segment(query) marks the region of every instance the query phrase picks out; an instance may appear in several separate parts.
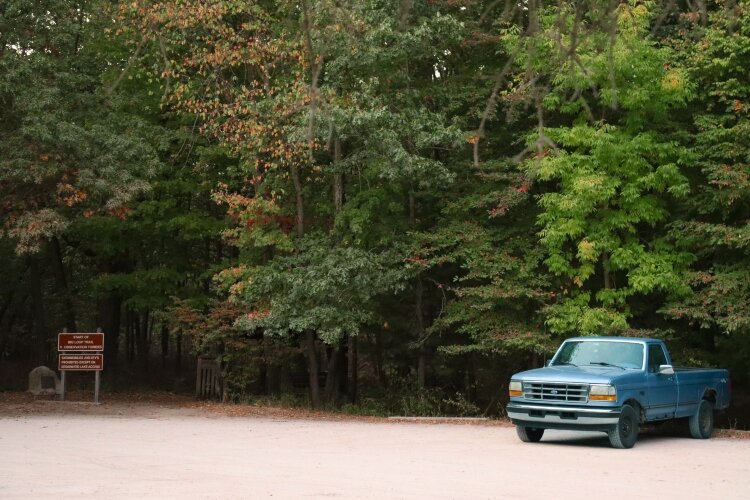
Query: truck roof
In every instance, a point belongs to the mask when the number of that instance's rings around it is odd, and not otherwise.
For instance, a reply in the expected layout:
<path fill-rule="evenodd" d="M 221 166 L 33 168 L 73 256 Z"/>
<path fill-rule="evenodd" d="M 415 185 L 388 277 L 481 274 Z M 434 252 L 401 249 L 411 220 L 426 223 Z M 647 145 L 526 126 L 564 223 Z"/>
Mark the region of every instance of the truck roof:
<path fill-rule="evenodd" d="M 657 339 L 642 337 L 600 336 L 588 336 L 584 337 L 574 337 L 566 339 L 566 341 L 574 340 L 579 341 L 591 340 L 618 341 L 643 342 L 644 343 L 660 343 L 664 342 L 660 339 Z"/>

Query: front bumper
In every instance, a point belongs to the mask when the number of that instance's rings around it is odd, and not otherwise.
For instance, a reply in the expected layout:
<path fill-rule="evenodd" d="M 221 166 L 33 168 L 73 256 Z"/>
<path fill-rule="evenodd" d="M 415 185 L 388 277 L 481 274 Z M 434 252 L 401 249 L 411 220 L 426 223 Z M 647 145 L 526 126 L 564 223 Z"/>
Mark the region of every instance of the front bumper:
<path fill-rule="evenodd" d="M 580 430 L 592 430 L 607 431 L 617 425 L 621 411 L 619 407 L 609 408 L 598 408 L 575 406 L 561 406 L 514 402 L 510 402 L 506 408 L 509 417 L 514 424 L 529 427 L 549 429 Z"/>

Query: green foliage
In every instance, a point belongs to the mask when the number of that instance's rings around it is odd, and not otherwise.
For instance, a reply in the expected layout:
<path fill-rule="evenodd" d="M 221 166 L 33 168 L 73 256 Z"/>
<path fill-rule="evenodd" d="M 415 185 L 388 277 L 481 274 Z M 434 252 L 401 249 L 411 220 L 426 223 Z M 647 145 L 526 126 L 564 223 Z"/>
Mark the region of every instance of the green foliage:
<path fill-rule="evenodd" d="M 221 357 L 228 397 L 238 401 L 260 391 L 292 393 L 305 378 L 299 339 L 312 338 L 306 354 L 317 353 L 330 392 L 354 389 L 347 358 L 357 341 L 363 391 L 347 410 L 374 414 L 473 415 L 498 401 L 494 390 L 485 390 L 479 405 L 475 375 L 495 367 L 535 366 L 567 335 L 613 334 L 666 336 L 677 345 L 678 359 L 707 364 L 728 353 L 732 366 L 744 370 L 750 346 L 750 152 L 750 3 L 705 3 L 705 12 L 693 12 L 686 2 L 623 1 L 619 2 L 372 1 L 342 3 L 330 0 L 270 1 L 76 3 L 63 0 L 9 1 L 0 5 L 0 254 L 4 265 L 0 287 L 0 352 L 30 357 L 49 344 L 43 332 L 73 324 L 96 326 L 107 318 L 123 331 L 126 363 L 149 358 L 149 341 L 161 332 L 163 363 L 184 340 L 187 351 Z"/>
<path fill-rule="evenodd" d="M 108 63 L 106 56 L 100 52 L 104 20 L 97 10 L 103 6 L 96 2 L 83 11 L 66 1 L 47 1 L 30 4 L 26 2 L 5 2 L 0 15 L 6 27 L 1 35 L 0 70 L 0 101 L 4 109 L 0 133 L 0 183 L 3 187 L 3 227 L 16 242 L 18 253 L 37 253 L 52 236 L 61 236 L 75 218 L 101 212 L 121 216 L 128 202 L 149 189 L 148 181 L 160 163 L 153 144 L 148 139 L 156 129 L 140 117 L 121 109 L 116 102 L 105 103 L 100 81 Z"/>
<path fill-rule="evenodd" d="M 387 416 L 408 417 L 438 417 L 442 416 L 475 417 L 481 415 L 481 410 L 461 393 L 450 394 L 438 388 L 419 388 L 413 381 L 403 380 L 395 380 L 388 389 L 387 393 L 378 398 L 364 398 L 356 404 L 348 404 L 339 409 L 342 413 L 383 417 Z"/>
<path fill-rule="evenodd" d="M 568 92 L 576 90 L 577 80 L 586 76 L 593 88 L 603 88 L 599 101 L 583 106 L 571 107 L 554 98 L 545 100 L 547 107 L 565 114 L 574 113 L 574 123 L 566 126 L 545 127 L 530 137 L 538 149 L 536 157 L 528 162 L 529 173 L 550 186 L 550 191 L 539 195 L 539 204 L 543 211 L 538 218 L 540 242 L 547 252 L 545 262 L 553 273 L 569 280 L 564 285 L 565 295 L 547 308 L 549 329 L 558 334 L 586 334 L 621 333 L 626 329 L 631 315 L 629 299 L 635 295 L 661 294 L 666 297 L 686 295 L 685 271 L 691 260 L 690 254 L 678 251 L 665 238 L 663 223 L 668 220 L 670 199 L 684 199 L 691 189 L 683 171 L 693 158 L 688 149 L 677 143 L 669 115 L 683 104 L 691 89 L 681 70 L 667 68 L 671 56 L 667 50 L 642 37 L 648 16 L 643 5 L 632 8 L 623 4 L 619 13 L 616 42 L 606 51 L 584 45 L 579 47 L 586 71 L 585 76 L 573 70 L 572 78 L 553 79 L 551 94 L 561 98 Z M 583 109 L 601 109 L 607 119 L 592 123 L 582 122 Z M 619 108 L 613 111 L 615 91 Z M 592 280 L 598 277 L 603 281 L 600 285 Z"/>
<path fill-rule="evenodd" d="M 388 253 L 378 254 L 351 247 L 331 246 L 329 238 L 312 233 L 300 242 L 296 252 L 287 256 L 278 256 L 266 265 L 248 267 L 240 276 L 240 280 L 231 287 L 232 296 L 252 310 L 238 321 L 238 326 L 245 330 L 263 329 L 269 335 L 284 336 L 309 330 L 315 331 L 327 344 L 337 344 L 347 337 L 358 335 L 362 327 L 375 319 L 372 308 L 374 299 L 379 295 L 397 290 L 401 286 L 402 272 L 392 266 L 397 255 Z"/>
<path fill-rule="evenodd" d="M 746 105 L 750 80 L 747 55 L 750 48 L 750 21 L 747 14 L 748 3 L 741 2 L 739 16 L 724 10 L 714 12 L 697 43 L 701 50 L 685 50 L 685 41 L 673 40 L 683 57 L 692 77 L 698 82 L 700 111 L 696 113 L 694 143 L 701 174 L 694 180 L 696 196 L 687 203 L 687 216 L 673 223 L 673 238 L 681 245 L 699 257 L 691 277 L 690 284 L 694 293 L 680 301 L 673 301 L 664 311 L 675 319 L 687 319 L 691 326 L 712 332 L 742 336 L 750 332 L 750 227 L 747 223 L 750 212 L 750 122 Z M 736 352 L 738 345 L 733 341 L 727 341 L 729 352 Z"/>

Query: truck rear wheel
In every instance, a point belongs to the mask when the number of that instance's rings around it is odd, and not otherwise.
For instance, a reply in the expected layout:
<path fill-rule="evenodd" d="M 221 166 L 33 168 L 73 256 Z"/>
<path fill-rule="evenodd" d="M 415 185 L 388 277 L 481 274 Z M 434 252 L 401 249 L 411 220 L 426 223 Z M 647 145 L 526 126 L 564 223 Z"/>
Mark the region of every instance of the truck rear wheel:
<path fill-rule="evenodd" d="M 635 409 L 626 403 L 622 408 L 618 422 L 615 428 L 609 431 L 608 435 L 611 446 L 615 448 L 622 449 L 632 448 L 637 440 L 639 431 L 639 416 Z"/>
<path fill-rule="evenodd" d="M 521 441 L 526 442 L 538 442 L 542 437 L 544 433 L 544 429 L 540 428 L 525 427 L 517 424 L 516 428 L 517 434 Z"/>
<path fill-rule="evenodd" d="M 694 414 L 689 417 L 689 426 L 691 437 L 698 439 L 706 439 L 710 438 L 713 432 L 714 423 L 713 404 L 709 401 L 704 399 L 699 404 Z"/>

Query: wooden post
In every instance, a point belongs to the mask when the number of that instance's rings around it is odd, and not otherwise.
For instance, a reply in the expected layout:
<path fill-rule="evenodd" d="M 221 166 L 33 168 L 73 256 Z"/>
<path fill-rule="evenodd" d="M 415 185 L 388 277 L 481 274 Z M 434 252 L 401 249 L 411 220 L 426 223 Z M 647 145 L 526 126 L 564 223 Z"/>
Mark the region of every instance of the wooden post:
<path fill-rule="evenodd" d="M 100 376 L 101 371 L 97 370 L 95 372 L 95 381 L 94 398 L 94 402 L 95 404 L 99 404 L 100 381 L 101 377 Z M 102 333 L 102 328 L 98 327 L 96 331 L 98 333 Z"/>
<path fill-rule="evenodd" d="M 65 400 L 66 380 L 66 372 L 65 370 L 61 370 L 61 389 L 60 400 L 63 401 Z"/>
<path fill-rule="evenodd" d="M 196 375 L 196 399 L 198 399 L 203 395 L 201 394 L 202 388 L 201 378 L 202 372 L 202 358 L 199 356 L 197 360 Z"/>
<path fill-rule="evenodd" d="M 63 401 L 65 400 L 66 380 L 66 372 L 65 370 L 61 370 L 61 389 L 60 400 Z M 63 333 L 68 333 L 68 332 L 67 328 L 63 328 Z M 58 350 L 58 358 L 60 354 Z M 56 349 L 57 351 L 57 346 Z"/>
<path fill-rule="evenodd" d="M 94 398 L 94 402 L 95 404 L 99 404 L 100 381 L 100 373 L 102 373 L 99 370 L 95 371 L 95 383 Z"/>

